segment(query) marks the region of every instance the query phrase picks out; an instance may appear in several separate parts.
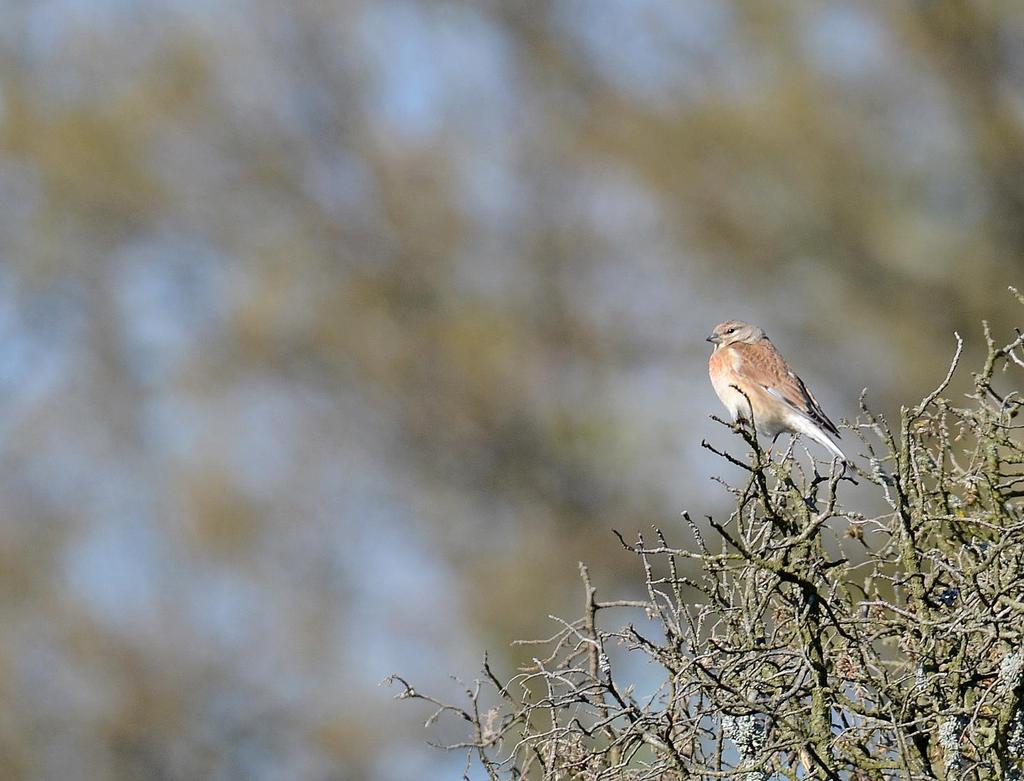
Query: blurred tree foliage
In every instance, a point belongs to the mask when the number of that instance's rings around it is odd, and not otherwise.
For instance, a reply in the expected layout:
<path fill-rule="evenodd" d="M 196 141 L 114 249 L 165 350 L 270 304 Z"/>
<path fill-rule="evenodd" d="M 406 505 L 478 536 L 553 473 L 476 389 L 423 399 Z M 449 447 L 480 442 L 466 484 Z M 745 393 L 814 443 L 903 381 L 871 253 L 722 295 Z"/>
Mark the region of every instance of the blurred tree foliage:
<path fill-rule="evenodd" d="M 0 646 L 0 764 L 8 778 L 424 778 L 423 757 L 380 721 L 389 704 L 373 683 L 393 668 L 439 677 L 472 663 L 478 648 L 533 634 L 538 613 L 566 607 L 568 562 L 586 558 L 610 572 L 626 561 L 607 546 L 607 530 L 642 528 L 682 506 L 720 501 L 691 475 L 709 473 L 699 439 L 712 435 L 702 336 L 715 321 L 738 315 L 766 326 L 836 417 L 852 414 L 864 385 L 883 410 L 928 388 L 953 328 L 969 335 L 982 315 L 1008 328 L 1009 304 L 992 292 L 1015 280 L 1024 241 L 1024 13 L 1016 3 L 718 2 L 312 2 L 54 2 L 10 4 L 0 36 L 0 379 L 4 393 L 0 593 L 6 628 Z"/>

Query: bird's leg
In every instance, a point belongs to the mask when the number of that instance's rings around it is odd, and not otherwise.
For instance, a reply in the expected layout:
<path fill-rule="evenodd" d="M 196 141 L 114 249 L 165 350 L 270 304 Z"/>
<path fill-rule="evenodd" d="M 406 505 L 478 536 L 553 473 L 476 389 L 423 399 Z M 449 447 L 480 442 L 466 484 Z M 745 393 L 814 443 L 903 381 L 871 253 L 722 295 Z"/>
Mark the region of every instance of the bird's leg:
<path fill-rule="evenodd" d="M 738 415 L 733 418 L 733 425 L 737 431 L 747 431 L 751 424 L 746 418 L 741 415 Z"/>
<path fill-rule="evenodd" d="M 736 425 L 744 432 L 744 436 L 749 442 L 753 441 L 757 442 L 756 429 L 752 420 L 740 415 L 736 420 Z"/>

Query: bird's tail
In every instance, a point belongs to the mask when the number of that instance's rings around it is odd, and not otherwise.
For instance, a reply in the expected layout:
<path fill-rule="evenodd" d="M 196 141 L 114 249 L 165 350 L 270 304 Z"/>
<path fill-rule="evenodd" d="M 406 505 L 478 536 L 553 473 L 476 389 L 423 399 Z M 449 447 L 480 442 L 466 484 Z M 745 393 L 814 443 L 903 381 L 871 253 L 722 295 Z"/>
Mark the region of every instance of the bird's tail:
<path fill-rule="evenodd" d="M 800 432 L 804 434 L 830 451 L 844 463 L 848 461 L 845 455 L 836 442 L 820 427 L 813 422 L 807 419 L 801 419 L 799 427 Z"/>
<path fill-rule="evenodd" d="M 823 432 L 819 432 L 820 436 L 815 439 L 817 441 L 828 449 L 839 458 L 842 463 L 846 463 L 848 460 L 844 453 L 829 435 Z"/>

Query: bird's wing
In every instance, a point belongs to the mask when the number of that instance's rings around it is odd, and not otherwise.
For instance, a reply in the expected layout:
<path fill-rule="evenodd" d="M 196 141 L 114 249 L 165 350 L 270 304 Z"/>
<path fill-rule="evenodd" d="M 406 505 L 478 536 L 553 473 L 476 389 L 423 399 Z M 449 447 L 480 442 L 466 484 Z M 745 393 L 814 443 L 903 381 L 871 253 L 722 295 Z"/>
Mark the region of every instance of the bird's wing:
<path fill-rule="evenodd" d="M 766 338 L 754 344 L 741 343 L 730 345 L 741 357 L 737 371 L 752 383 L 756 383 L 772 396 L 780 400 L 799 413 L 807 417 L 826 430 L 838 437 L 839 433 L 834 423 L 827 417 L 814 397 L 804 383 L 790 368 L 771 342 Z"/>

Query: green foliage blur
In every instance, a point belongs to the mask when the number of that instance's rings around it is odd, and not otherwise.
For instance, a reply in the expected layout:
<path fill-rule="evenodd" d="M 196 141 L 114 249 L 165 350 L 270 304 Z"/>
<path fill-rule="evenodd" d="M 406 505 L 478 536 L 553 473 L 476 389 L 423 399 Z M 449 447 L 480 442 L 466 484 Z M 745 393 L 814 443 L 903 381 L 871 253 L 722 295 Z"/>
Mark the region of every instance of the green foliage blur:
<path fill-rule="evenodd" d="M 518 2 L 359 0 L 345 2 L 55 0 L 9 4 L 0 36 L 0 573 L 0 768 L 5 779 L 424 779 L 457 777 L 460 761 L 422 749 L 418 724 L 404 724 L 378 681 L 395 669 L 424 682 L 475 669 L 484 648 L 511 665 L 524 653 L 508 640 L 545 634 L 538 618 L 575 604 L 578 559 L 607 574 L 630 569 L 612 535 L 722 508 L 729 500 L 706 477 L 718 468 L 699 441 L 724 436 L 706 417 L 721 410 L 706 378 L 704 334 L 717 322 L 735 316 L 763 325 L 833 418 L 853 417 L 864 386 L 875 409 L 886 411 L 933 388 L 958 329 L 974 364 L 983 316 L 1001 333 L 1014 324 L 1005 285 L 1019 285 L 1024 245 L 1024 9 L 1008 0 L 908 4 L 637 0 Z"/>

